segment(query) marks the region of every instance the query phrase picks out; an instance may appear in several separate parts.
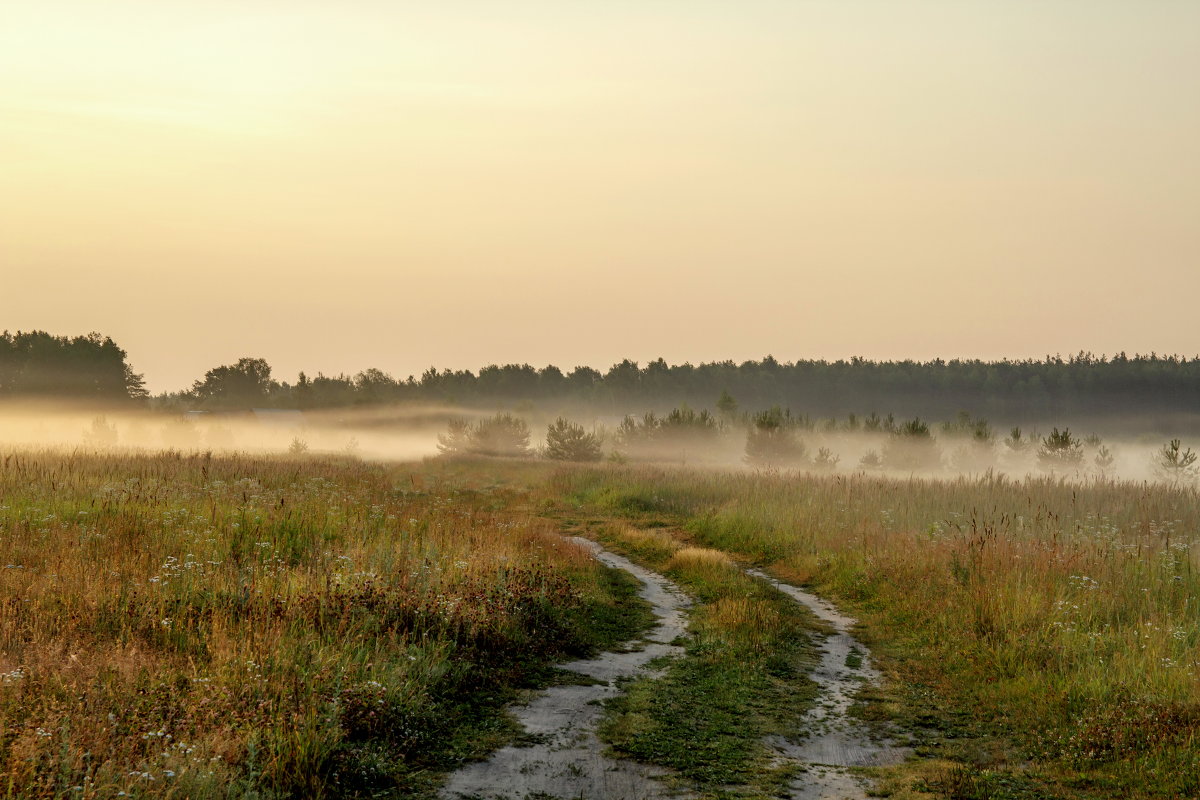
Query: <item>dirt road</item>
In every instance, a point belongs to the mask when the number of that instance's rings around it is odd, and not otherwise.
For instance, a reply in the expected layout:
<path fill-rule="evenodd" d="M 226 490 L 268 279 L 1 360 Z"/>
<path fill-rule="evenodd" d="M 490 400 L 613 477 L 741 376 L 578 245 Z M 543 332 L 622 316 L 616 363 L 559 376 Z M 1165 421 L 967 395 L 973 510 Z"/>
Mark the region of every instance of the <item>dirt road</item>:
<path fill-rule="evenodd" d="M 606 652 L 595 658 L 563 664 L 562 668 L 599 681 L 595 685 L 554 687 L 538 695 L 529 704 L 511 709 L 520 723 L 537 742 L 531 746 L 508 746 L 496 752 L 491 758 L 452 773 L 440 796 L 446 800 L 486 799 L 523 800 L 528 797 L 567 798 L 574 800 L 641 800 L 681 796 L 669 793 L 660 778 L 667 774 L 665 770 L 605 756 L 595 730 L 603 713 L 603 701 L 620 693 L 615 681 L 645 673 L 649 661 L 663 656 L 680 654 L 682 648 L 670 643 L 687 632 L 684 611 L 691 601 L 668 579 L 644 569 L 586 539 L 575 537 L 571 540 L 591 550 L 602 563 L 628 572 L 642 582 L 641 596 L 650 604 L 658 622 L 642 642 L 632 643 L 629 652 Z"/>
<path fill-rule="evenodd" d="M 534 744 L 506 746 L 487 759 L 452 773 L 441 793 L 442 800 L 525 800 L 529 798 L 570 798 L 574 800 L 644 800 L 685 796 L 662 781 L 670 771 L 608 756 L 595 732 L 603 712 L 603 701 L 618 694 L 617 680 L 646 674 L 653 659 L 681 654 L 682 648 L 671 643 L 686 633 L 685 609 L 691 604 L 681 590 L 667 579 L 606 550 L 587 539 L 572 537 L 572 541 L 591 550 L 601 563 L 629 572 L 642 583 L 640 594 L 651 606 L 657 622 L 642 642 L 631 643 L 628 650 L 606 652 L 592 659 L 563 664 L 562 668 L 595 680 L 595 684 L 552 687 L 512 711 Z M 779 763 L 795 763 L 804 769 L 789 789 L 792 800 L 866 800 L 866 787 L 850 768 L 897 763 L 908 753 L 890 742 L 875 739 L 848 713 L 855 693 L 865 684 L 879 681 L 866 648 L 849 633 L 855 621 L 837 611 L 830 603 L 799 588 L 777 581 L 759 570 L 746 570 L 748 575 L 766 581 L 835 629 L 822 643 L 823 657 L 811 676 L 822 692 L 805 718 L 809 736 L 799 743 L 776 737 L 766 742 Z"/>
<path fill-rule="evenodd" d="M 834 632 L 824 640 L 821 662 L 810 676 L 822 689 L 817 703 L 803 719 L 810 734 L 803 742 L 794 743 L 778 738 L 768 742 L 780 759 L 801 764 L 805 770 L 791 787 L 791 800 L 866 800 L 866 789 L 849 768 L 887 765 L 902 761 L 909 752 L 889 741 L 873 739 L 863 725 L 848 714 L 855 695 L 864 685 L 878 683 L 881 675 L 872 667 L 868 650 L 851 635 L 850 631 L 856 621 L 840 612 L 830 603 L 797 587 L 775 580 L 759 570 L 747 570 L 747 574 L 766 581 L 834 628 Z"/>

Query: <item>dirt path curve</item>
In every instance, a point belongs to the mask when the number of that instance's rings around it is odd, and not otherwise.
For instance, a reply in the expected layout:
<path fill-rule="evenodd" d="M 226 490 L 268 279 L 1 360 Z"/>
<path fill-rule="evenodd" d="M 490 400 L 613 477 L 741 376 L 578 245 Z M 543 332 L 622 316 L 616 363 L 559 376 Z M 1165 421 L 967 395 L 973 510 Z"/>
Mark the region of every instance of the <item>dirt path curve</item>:
<path fill-rule="evenodd" d="M 890 742 L 872 739 L 863 725 L 848 715 L 856 691 L 865 683 L 877 683 L 881 676 L 871 665 L 868 650 L 849 633 L 856 620 L 839 612 L 831 603 L 797 587 L 781 582 L 758 570 L 750 569 L 748 574 L 766 581 L 833 627 L 835 632 L 824 641 L 821 662 L 811 675 L 822 691 L 817 703 L 804 718 L 811 735 L 802 743 L 794 744 L 778 737 L 767 741 L 781 761 L 800 762 L 806 770 L 790 787 L 792 800 L 866 800 L 866 789 L 848 768 L 884 765 L 901 762 L 909 751 Z"/>
<path fill-rule="evenodd" d="M 604 549 L 581 536 L 570 540 L 590 550 L 601 563 L 629 572 L 642 583 L 640 594 L 650 605 L 659 622 L 646 636 L 647 646 L 633 652 L 605 652 L 596 658 L 566 663 L 560 667 L 601 681 L 595 685 L 551 687 L 526 705 L 511 709 L 524 729 L 538 741 L 533 746 L 508 746 L 496 752 L 487 761 L 471 764 L 452 774 L 439 795 L 445 800 L 464 800 L 471 798 L 522 800 L 528 797 L 565 798 L 576 800 L 647 800 L 671 796 L 659 778 L 669 773 L 665 770 L 605 756 L 595 730 L 603 712 L 602 701 L 620 694 L 615 681 L 645 672 L 647 663 L 662 656 L 679 654 L 683 649 L 670 643 L 687 631 L 684 610 L 691 603 L 672 582 Z"/>

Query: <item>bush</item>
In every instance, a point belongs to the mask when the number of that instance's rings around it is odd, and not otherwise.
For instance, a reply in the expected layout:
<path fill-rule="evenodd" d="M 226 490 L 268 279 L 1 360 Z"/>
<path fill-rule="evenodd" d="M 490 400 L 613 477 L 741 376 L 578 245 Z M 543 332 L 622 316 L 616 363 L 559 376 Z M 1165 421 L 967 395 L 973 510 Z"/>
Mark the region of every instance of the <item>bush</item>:
<path fill-rule="evenodd" d="M 601 457 L 601 442 L 598 436 L 586 432 L 582 426 L 560 417 L 547 428 L 545 456 L 551 460 L 586 462 L 599 461 Z"/>
<path fill-rule="evenodd" d="M 1038 462 L 1042 468 L 1051 471 L 1058 469 L 1068 469 L 1078 467 L 1084 457 L 1082 443 L 1065 428 L 1060 432 L 1057 428 L 1053 428 L 1051 433 L 1043 438 L 1037 452 Z"/>
<path fill-rule="evenodd" d="M 671 411 L 662 418 L 652 412 L 645 414 L 640 420 L 632 416 L 626 416 L 617 429 L 616 440 L 619 446 L 638 456 L 661 457 L 676 453 L 679 448 L 707 447 L 717 439 L 721 430 L 716 418 L 706 410 L 697 412 L 685 405 Z"/>
<path fill-rule="evenodd" d="M 470 452 L 471 432 L 471 425 L 464 420 L 454 419 L 449 422 L 447 432 L 438 435 L 438 450 L 444 455 L 458 455 Z"/>
<path fill-rule="evenodd" d="M 916 418 L 897 427 L 882 449 L 882 461 L 884 466 L 890 469 L 909 471 L 937 469 L 941 463 L 941 452 L 928 427 L 920 418 Z"/>
<path fill-rule="evenodd" d="M 830 472 L 834 471 L 841 458 L 830 449 L 825 447 L 820 447 L 813 462 L 813 466 L 817 471 Z"/>
<path fill-rule="evenodd" d="M 746 462 L 757 465 L 794 465 L 804 462 L 806 454 L 806 446 L 797 436 L 789 414 L 776 407 L 754 415 L 748 434 L 745 449 Z"/>
<path fill-rule="evenodd" d="M 694 437 L 705 439 L 714 439 L 719 432 L 717 420 L 707 409 L 697 412 L 686 405 L 671 410 L 666 417 L 661 420 L 660 433 L 667 437 L 677 436 Z"/>
<path fill-rule="evenodd" d="M 478 421 L 472 429 L 470 437 L 470 451 L 477 454 L 496 456 L 530 456 L 529 440 L 530 434 L 527 424 L 522 419 L 506 413 L 499 413 L 492 417 Z"/>
<path fill-rule="evenodd" d="M 876 450 L 870 450 L 859 459 L 858 466 L 861 470 L 874 471 L 881 469 L 883 465 L 880 456 Z"/>
<path fill-rule="evenodd" d="M 1161 448 L 1157 455 L 1156 470 L 1160 476 L 1173 483 L 1195 479 L 1198 469 L 1196 463 L 1199 456 L 1189 448 L 1183 450 L 1180 439 L 1173 439 Z"/>
<path fill-rule="evenodd" d="M 492 417 L 478 421 L 472 425 L 462 420 L 451 420 L 447 432 L 438 436 L 438 450 L 445 455 L 461 455 L 466 454 L 513 457 L 522 457 L 531 455 L 529 444 L 530 432 L 524 420 L 507 413 L 499 413 Z"/>
<path fill-rule="evenodd" d="M 942 423 L 942 431 L 946 436 L 967 439 L 982 445 L 991 445 L 995 436 L 988 421 L 984 417 L 974 418 L 969 412 L 960 411 L 955 420 Z"/>
<path fill-rule="evenodd" d="M 641 420 L 627 414 L 622 420 L 617 429 L 616 437 L 618 444 L 624 447 L 633 448 L 649 444 L 654 438 L 661 424 L 661 420 L 652 412 L 645 414 Z"/>
<path fill-rule="evenodd" d="M 1005 446 L 1011 453 L 1021 453 L 1027 450 L 1031 444 L 1029 438 L 1023 438 L 1022 432 L 1020 427 L 1013 427 L 1010 432 L 1009 436 L 1003 440 Z"/>

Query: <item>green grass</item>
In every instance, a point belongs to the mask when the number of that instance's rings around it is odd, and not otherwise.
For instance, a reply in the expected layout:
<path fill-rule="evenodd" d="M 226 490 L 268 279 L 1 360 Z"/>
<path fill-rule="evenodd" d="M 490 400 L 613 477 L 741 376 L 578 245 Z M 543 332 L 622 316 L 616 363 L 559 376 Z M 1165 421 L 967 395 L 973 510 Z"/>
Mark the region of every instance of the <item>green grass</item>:
<path fill-rule="evenodd" d="M 1170 798 L 1200 794 L 1200 629 L 1195 612 L 1200 595 L 1200 506 L 1196 488 L 1106 481 L 1077 484 L 1054 479 L 904 480 L 865 476 L 761 475 L 641 468 L 562 471 L 552 487 L 594 513 L 626 516 L 676 514 L 694 541 L 760 563 L 785 580 L 807 584 L 849 608 L 864 624 L 863 636 L 884 661 L 892 693 L 874 709 L 916 730 L 926 761 L 897 792 L 943 796 L 1109 796 Z"/>
<path fill-rule="evenodd" d="M 733 786 L 740 786 L 739 796 L 773 796 L 784 788 L 793 768 L 772 766 L 764 738 L 772 734 L 794 739 L 804 735 L 799 723 L 817 693 L 808 673 L 817 661 L 814 639 L 824 630 L 813 616 L 765 584 L 745 576 L 737 566 L 717 552 L 688 547 L 672 536 L 669 528 L 601 524 L 593 531 L 605 545 L 665 574 L 695 597 L 683 656 L 662 662 L 660 675 L 640 678 L 623 686 L 624 694 L 609 702 L 599 735 L 619 755 L 673 769 L 704 797 L 721 797 Z"/>

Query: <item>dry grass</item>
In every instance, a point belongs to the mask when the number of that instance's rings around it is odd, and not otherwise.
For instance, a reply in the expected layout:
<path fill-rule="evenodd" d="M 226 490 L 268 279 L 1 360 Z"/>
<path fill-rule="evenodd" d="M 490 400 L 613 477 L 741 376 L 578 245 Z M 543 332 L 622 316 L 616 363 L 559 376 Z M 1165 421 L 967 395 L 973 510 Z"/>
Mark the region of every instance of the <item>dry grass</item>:
<path fill-rule="evenodd" d="M 588 650 L 590 639 L 579 620 L 607 597 L 590 556 L 551 533 L 546 524 L 513 509 L 515 495 L 501 487 L 476 485 L 436 467 L 381 467 L 344 459 L 88 455 L 0 453 L 0 797 L 213 796 L 340 796 L 379 787 L 414 787 L 479 712 L 461 704 L 521 681 L 548 659 Z"/>
<path fill-rule="evenodd" d="M 620 540 L 623 547 L 637 554 L 641 557 L 654 562 L 669 560 L 682 546 L 669 532 L 658 528 L 643 529 L 627 525 L 621 525 L 614 534 Z"/>
<path fill-rule="evenodd" d="M 721 551 L 708 548 L 690 547 L 683 547 L 675 551 L 664 567 L 668 570 L 684 570 L 716 576 L 720 576 L 731 570 L 736 570 L 736 566 L 729 556 Z"/>

